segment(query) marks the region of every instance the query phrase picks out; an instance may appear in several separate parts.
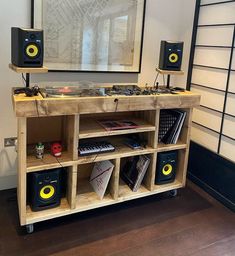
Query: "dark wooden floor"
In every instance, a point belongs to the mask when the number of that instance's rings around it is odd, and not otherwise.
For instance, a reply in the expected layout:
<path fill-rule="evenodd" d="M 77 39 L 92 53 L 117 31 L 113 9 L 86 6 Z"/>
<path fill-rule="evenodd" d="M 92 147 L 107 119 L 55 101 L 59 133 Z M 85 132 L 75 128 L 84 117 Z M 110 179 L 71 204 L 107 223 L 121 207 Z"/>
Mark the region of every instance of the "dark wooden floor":
<path fill-rule="evenodd" d="M 171 198 L 164 196 L 154 196 L 139 200 L 87 212 L 40 223 L 35 225 L 35 232 L 30 235 L 26 234 L 24 228 L 19 227 L 17 211 L 17 207 L 15 199 L 15 190 L 0 191 L 0 256 L 46 255 L 67 256 L 103 256 L 107 255 L 112 256 L 178 256 L 182 255 L 193 256 L 235 256 L 235 214 L 206 197 L 199 194 L 198 191 L 191 188 L 181 189 L 177 198 Z"/>

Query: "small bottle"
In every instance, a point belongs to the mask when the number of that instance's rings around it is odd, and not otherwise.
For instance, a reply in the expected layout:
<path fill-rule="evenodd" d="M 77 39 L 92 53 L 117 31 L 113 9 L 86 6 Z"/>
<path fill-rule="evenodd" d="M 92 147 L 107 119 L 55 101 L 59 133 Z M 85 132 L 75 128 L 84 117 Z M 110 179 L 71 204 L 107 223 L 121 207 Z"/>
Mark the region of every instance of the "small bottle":
<path fill-rule="evenodd" d="M 40 141 L 38 144 L 37 143 L 35 148 L 36 150 L 36 158 L 41 159 L 43 158 L 44 150 L 44 146 Z"/>

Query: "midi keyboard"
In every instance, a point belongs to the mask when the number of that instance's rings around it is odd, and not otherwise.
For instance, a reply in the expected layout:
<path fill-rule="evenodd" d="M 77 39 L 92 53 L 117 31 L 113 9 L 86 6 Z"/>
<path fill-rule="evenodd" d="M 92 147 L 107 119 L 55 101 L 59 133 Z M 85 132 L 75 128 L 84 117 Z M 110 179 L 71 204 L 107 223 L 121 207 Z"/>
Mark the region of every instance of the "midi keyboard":
<path fill-rule="evenodd" d="M 97 142 L 93 142 L 81 143 L 78 148 L 78 152 L 80 156 L 90 155 L 93 154 L 97 154 L 102 153 L 115 151 L 115 147 L 110 143 L 106 141 L 101 141 Z"/>

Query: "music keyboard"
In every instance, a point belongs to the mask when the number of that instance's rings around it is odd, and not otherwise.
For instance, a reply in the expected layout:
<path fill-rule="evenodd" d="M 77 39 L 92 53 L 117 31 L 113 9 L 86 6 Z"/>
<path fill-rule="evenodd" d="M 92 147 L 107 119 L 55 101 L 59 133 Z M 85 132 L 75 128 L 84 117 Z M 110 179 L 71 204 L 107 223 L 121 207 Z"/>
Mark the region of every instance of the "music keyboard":
<path fill-rule="evenodd" d="M 101 141 L 97 142 L 93 142 L 81 143 L 78 148 L 78 152 L 80 156 L 95 154 L 103 153 L 107 152 L 111 152 L 115 150 L 114 146 L 110 143 L 106 141 Z"/>

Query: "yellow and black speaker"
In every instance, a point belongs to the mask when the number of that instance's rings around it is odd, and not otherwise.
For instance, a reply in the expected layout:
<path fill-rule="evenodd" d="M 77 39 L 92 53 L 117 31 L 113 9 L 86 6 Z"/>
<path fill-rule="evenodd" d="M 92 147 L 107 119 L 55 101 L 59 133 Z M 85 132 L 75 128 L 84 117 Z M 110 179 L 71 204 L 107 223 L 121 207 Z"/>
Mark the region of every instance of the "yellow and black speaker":
<path fill-rule="evenodd" d="M 167 152 L 163 152 L 158 154 L 157 160 L 156 175 L 155 180 L 155 184 L 163 184 L 172 182 L 176 179 L 175 178 L 177 166 L 178 155 L 178 151 L 171 151 Z"/>
<path fill-rule="evenodd" d="M 60 205 L 61 195 L 61 170 L 62 169 L 58 168 L 53 170 L 30 173 L 28 176 L 28 196 L 30 205 L 32 210 L 34 211 L 38 211 L 46 209 L 55 207 L 59 205 Z"/>
<path fill-rule="evenodd" d="M 43 65 L 43 32 L 42 30 L 34 29 L 25 29 L 16 27 L 12 27 L 11 30 L 11 61 L 15 66 L 24 67 L 42 67 Z"/>
<path fill-rule="evenodd" d="M 160 53 L 159 64 L 159 69 L 173 71 L 180 71 L 181 69 L 182 60 L 183 52 L 183 42 L 165 41 L 161 41 Z"/>

